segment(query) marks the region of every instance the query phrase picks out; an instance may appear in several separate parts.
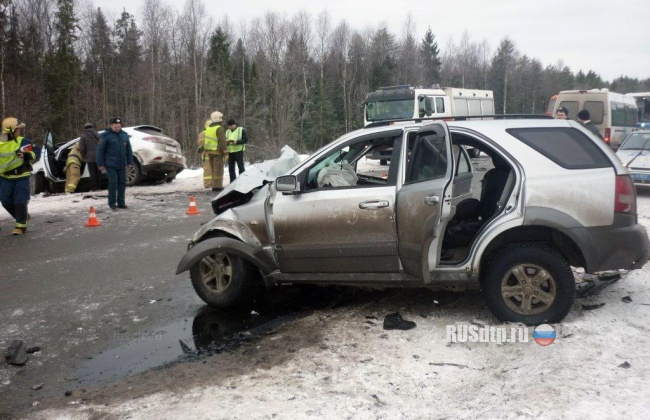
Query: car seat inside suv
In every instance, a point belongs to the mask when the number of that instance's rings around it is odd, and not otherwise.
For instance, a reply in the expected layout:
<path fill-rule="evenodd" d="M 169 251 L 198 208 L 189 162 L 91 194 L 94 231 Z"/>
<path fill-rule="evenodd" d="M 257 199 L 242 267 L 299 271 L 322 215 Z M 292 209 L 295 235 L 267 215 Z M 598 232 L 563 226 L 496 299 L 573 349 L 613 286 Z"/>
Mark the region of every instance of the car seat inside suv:
<path fill-rule="evenodd" d="M 480 200 L 473 198 L 465 199 L 457 205 L 455 215 L 450 221 L 445 232 L 443 240 L 441 261 L 446 263 L 458 261 L 465 257 L 469 247 L 479 231 L 489 220 L 499 213 L 510 191 L 514 185 L 514 173 L 508 163 L 497 152 L 489 151 L 494 167 L 487 171 L 481 182 L 481 191 Z"/>

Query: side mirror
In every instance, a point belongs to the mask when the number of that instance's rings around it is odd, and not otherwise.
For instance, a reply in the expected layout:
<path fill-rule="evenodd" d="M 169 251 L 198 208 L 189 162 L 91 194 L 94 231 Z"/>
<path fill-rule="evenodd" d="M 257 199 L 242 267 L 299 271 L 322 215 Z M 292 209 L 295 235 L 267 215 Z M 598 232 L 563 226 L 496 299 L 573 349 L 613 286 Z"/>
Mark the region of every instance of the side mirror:
<path fill-rule="evenodd" d="M 275 186 L 277 191 L 282 192 L 298 192 L 298 185 L 297 180 L 295 175 L 285 175 L 277 178 L 275 182 Z"/>

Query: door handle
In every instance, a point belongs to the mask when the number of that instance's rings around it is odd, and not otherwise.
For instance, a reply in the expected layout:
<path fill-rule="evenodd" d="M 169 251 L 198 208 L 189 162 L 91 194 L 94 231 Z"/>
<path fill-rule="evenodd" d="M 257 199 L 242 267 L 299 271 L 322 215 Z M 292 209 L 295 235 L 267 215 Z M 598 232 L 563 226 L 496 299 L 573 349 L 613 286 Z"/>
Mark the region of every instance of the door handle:
<path fill-rule="evenodd" d="M 389 206 L 389 202 L 386 200 L 368 200 L 370 201 L 365 201 L 359 204 L 359 208 L 362 209 L 375 209 L 384 208 Z"/>
<path fill-rule="evenodd" d="M 433 196 L 428 196 L 424 198 L 425 205 L 426 204 L 432 206 L 438 203 L 440 200 L 439 196 L 435 195 L 431 195 Z"/>

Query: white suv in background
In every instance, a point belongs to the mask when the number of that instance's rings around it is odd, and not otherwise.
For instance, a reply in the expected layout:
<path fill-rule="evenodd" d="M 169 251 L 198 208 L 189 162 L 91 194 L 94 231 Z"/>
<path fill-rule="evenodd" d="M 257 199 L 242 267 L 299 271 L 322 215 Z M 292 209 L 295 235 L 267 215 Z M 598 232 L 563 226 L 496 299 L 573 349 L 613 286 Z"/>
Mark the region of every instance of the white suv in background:
<path fill-rule="evenodd" d="M 127 170 L 127 186 L 138 185 L 144 179 L 173 181 L 178 173 L 186 168 L 186 160 L 182 153 L 180 143 L 163 133 L 162 129 L 148 125 L 121 128 L 130 136 L 134 159 L 134 167 Z M 33 165 L 31 180 L 31 189 L 32 195 L 45 191 L 56 192 L 63 191 L 65 180 L 64 168 L 67 157 L 73 146 L 79 141 L 79 137 L 59 145 L 55 145 L 52 134 L 48 133 L 44 142 L 41 159 Z M 90 179 L 85 163 L 82 167 L 82 176 L 77 191 L 82 191 L 89 185 Z"/>

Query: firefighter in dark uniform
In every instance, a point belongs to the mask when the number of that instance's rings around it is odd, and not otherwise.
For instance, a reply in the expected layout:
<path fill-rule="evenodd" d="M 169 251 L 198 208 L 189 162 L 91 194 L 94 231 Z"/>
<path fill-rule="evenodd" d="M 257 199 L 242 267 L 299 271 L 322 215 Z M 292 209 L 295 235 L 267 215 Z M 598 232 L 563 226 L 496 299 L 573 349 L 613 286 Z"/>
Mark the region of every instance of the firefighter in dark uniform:
<path fill-rule="evenodd" d="M 15 227 L 11 234 L 17 236 L 27 232 L 28 206 L 30 195 L 30 177 L 32 168 L 31 163 L 37 158 L 31 140 L 22 136 L 25 125 L 12 116 L 3 120 L 0 136 L 0 202 L 15 220 Z"/>

